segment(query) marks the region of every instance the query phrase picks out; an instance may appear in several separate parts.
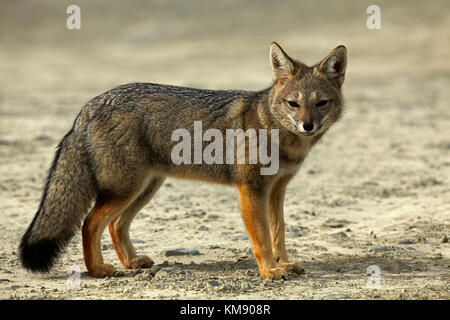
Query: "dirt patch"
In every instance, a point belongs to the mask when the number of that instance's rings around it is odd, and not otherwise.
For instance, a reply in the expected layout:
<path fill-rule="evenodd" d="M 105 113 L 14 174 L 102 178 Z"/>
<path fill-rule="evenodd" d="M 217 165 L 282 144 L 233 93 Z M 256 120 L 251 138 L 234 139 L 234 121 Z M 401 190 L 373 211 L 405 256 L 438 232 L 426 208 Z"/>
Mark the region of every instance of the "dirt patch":
<path fill-rule="evenodd" d="M 365 25 L 367 3 L 355 1 L 345 8 L 333 1 L 325 9 L 315 2 L 291 2 L 290 10 L 274 1 L 242 5 L 229 1 L 203 7 L 196 1 L 171 7 L 161 3 L 131 7 L 124 14 L 119 1 L 93 5 L 80 1 L 85 18 L 79 33 L 65 29 L 65 9 L 56 1 L 32 9 L 23 1 L 1 3 L 0 109 L 0 299 L 289 299 L 450 299 L 450 248 L 448 242 L 450 226 L 450 128 L 450 62 L 448 58 L 450 38 L 449 2 L 418 3 L 381 3 L 383 29 L 370 32 Z M 240 214 L 235 190 L 212 185 L 168 179 L 152 201 L 145 207 L 132 224 L 131 235 L 138 252 L 149 255 L 158 266 L 150 270 L 123 270 L 116 256 L 109 235 L 104 234 L 103 245 L 104 259 L 122 271 L 117 278 L 95 279 L 86 275 L 79 234 L 73 239 L 53 271 L 48 274 L 30 274 L 20 268 L 17 256 L 18 242 L 37 209 L 46 175 L 59 139 L 67 132 L 82 105 L 91 98 L 119 84 L 136 81 L 214 88 L 262 89 L 270 84 L 271 72 L 268 57 L 269 43 L 278 40 L 292 56 L 313 64 L 339 44 L 345 44 L 349 50 L 349 65 L 344 91 L 347 103 L 344 117 L 311 152 L 299 173 L 288 187 L 285 203 L 287 246 L 291 259 L 300 261 L 307 272 L 284 281 L 261 281 Z M 165 256 L 164 249 L 183 248 L 198 251 L 198 255 Z M 74 278 L 70 270 L 80 270 L 80 287 L 71 287 Z M 375 274 L 380 286 L 369 285 Z"/>

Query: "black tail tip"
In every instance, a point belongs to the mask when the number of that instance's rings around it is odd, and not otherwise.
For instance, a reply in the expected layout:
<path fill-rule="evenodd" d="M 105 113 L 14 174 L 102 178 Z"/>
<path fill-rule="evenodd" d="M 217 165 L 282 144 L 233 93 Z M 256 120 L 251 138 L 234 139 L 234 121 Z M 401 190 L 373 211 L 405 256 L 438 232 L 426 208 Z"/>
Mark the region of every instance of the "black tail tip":
<path fill-rule="evenodd" d="M 19 250 L 20 252 L 20 259 L 23 267 L 28 270 L 34 272 L 48 272 L 51 268 L 53 266 L 54 262 L 60 251 L 60 247 L 56 240 L 47 239 L 39 240 L 35 242 L 30 244 L 27 237 L 25 235 L 21 242 Z"/>

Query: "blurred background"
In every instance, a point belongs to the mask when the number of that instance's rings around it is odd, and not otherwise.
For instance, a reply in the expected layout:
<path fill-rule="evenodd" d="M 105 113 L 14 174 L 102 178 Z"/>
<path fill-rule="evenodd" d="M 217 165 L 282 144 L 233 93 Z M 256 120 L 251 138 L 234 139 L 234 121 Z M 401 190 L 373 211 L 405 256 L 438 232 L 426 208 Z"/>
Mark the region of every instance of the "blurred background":
<path fill-rule="evenodd" d="M 120 1 L 67 1 L 63 0 L 31 1 L 1 1 L 0 9 L 0 110 L 3 114 L 14 111 L 39 116 L 52 109 L 68 111 L 67 119 L 76 114 L 83 103 L 114 86 L 130 82 L 155 82 L 196 87 L 259 90 L 271 84 L 271 71 L 268 56 L 269 46 L 272 41 L 278 41 L 290 55 L 308 64 L 316 63 L 337 45 L 344 44 L 349 50 L 349 60 L 346 89 L 361 81 L 376 81 L 380 79 L 413 79 L 430 76 L 448 76 L 450 68 L 449 50 L 450 44 L 450 1 L 377 1 L 381 11 L 381 30 L 368 30 L 366 22 L 369 16 L 365 11 L 372 1 L 271 1 L 204 1 L 198 0 L 184 1 L 142 0 Z M 81 9 L 81 30 L 69 30 L 66 26 L 67 6 L 77 4 Z M 64 108 L 68 98 L 73 103 L 68 110 Z"/>
<path fill-rule="evenodd" d="M 313 150 L 288 188 L 285 206 L 287 231 L 300 231 L 302 238 L 288 238 L 290 253 L 304 262 L 314 278 L 332 272 L 339 261 L 339 270 L 359 274 L 374 262 L 382 268 L 384 280 L 400 270 L 405 277 L 392 276 L 381 294 L 381 298 L 416 297 L 448 297 L 450 249 L 443 239 L 450 229 L 450 0 L 421 1 L 309 0 L 221 1 L 179 0 L 81 1 L 52 0 L 40 1 L 13 0 L 0 2 L 0 213 L 0 258 L 21 273 L 15 254 L 19 238 L 31 219 L 38 205 L 44 181 L 57 143 L 70 128 L 81 107 L 92 98 L 118 85 L 133 82 L 152 82 L 201 88 L 259 90 L 271 85 L 272 73 L 269 60 L 269 46 L 272 41 L 278 42 L 289 55 L 308 64 L 317 63 L 339 44 L 348 48 L 348 67 L 343 88 L 346 105 L 344 116 Z M 157 256 L 164 248 L 191 245 L 205 254 L 198 258 L 225 261 L 238 259 L 241 251 L 209 250 L 206 244 L 217 243 L 224 247 L 248 250 L 249 241 L 233 242 L 232 236 L 245 234 L 234 190 L 186 181 L 174 183 L 169 179 L 138 218 L 135 236 L 146 241 L 148 254 Z M 299 296 L 318 297 L 346 288 L 348 296 L 355 298 L 373 297 L 373 292 L 360 293 L 360 274 L 356 280 L 332 281 L 318 291 L 308 284 L 291 282 L 290 291 L 271 291 L 266 294 L 273 298 L 292 298 L 292 291 Z M 181 224 L 167 220 L 151 220 L 156 216 L 178 215 L 181 219 L 189 206 L 220 215 L 218 222 L 188 222 Z M 394 251 L 383 258 L 373 260 L 375 253 L 368 252 L 369 244 L 396 245 L 406 237 L 415 241 L 414 249 L 424 254 L 414 255 L 412 250 Z M 67 7 L 74 4 L 81 8 L 81 30 L 70 30 L 66 27 Z M 381 30 L 368 30 L 368 6 L 374 4 L 381 8 Z M 331 219 L 340 219 L 343 228 L 340 237 L 327 237 L 326 223 Z M 74 247 L 70 256 L 82 267 L 81 248 Z M 214 232 L 197 234 L 197 223 L 203 223 Z M 205 270 L 205 280 L 215 271 L 219 277 L 224 269 L 219 264 L 218 269 Z M 184 227 L 175 240 L 169 227 L 172 222 L 174 231 Z M 158 243 L 152 240 L 152 232 L 158 232 Z M 173 209 L 174 197 L 180 200 Z M 351 232 L 345 231 L 350 220 Z M 435 280 L 432 289 L 425 287 Z M 224 225 L 231 229 L 221 233 Z M 433 260 L 440 253 L 442 260 Z M 29 277 L 23 272 L 21 280 Z"/>
<path fill-rule="evenodd" d="M 133 81 L 163 82 L 206 87 L 220 87 L 258 89 L 270 83 L 270 66 L 268 62 L 268 48 L 271 41 L 277 41 L 293 56 L 309 63 L 315 63 L 340 43 L 346 45 L 349 51 L 349 80 L 361 77 L 393 76 L 437 73 L 446 74 L 449 70 L 450 1 L 376 1 L 381 10 L 381 30 L 369 30 L 366 25 L 368 7 L 374 1 L 277 1 L 273 0 L 257 1 L 197 1 L 145 1 L 141 0 L 121 1 L 67 1 L 63 0 L 29 1 L 1 1 L 0 7 L 1 71 L 2 81 L 17 83 L 11 90 L 55 89 L 59 92 L 66 90 L 85 89 L 100 91 L 113 85 Z M 76 3 L 81 9 L 81 30 L 66 29 L 66 7 Z"/>

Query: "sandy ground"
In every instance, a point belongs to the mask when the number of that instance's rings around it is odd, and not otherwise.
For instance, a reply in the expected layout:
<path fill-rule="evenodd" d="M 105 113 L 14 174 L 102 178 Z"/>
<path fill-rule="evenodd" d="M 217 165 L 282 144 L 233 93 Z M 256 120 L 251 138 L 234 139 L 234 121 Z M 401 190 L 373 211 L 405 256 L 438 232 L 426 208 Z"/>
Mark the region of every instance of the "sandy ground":
<path fill-rule="evenodd" d="M 42 5 L 29 1 L 14 1 L 0 5 L 0 262 L 0 299 L 377 299 L 450 299 L 450 246 L 447 239 L 450 229 L 450 24 L 448 1 L 380 3 L 382 14 L 382 30 L 370 31 L 365 26 L 367 1 L 334 2 L 272 2 L 240 4 L 236 1 L 219 2 L 181 1 L 173 7 L 162 1 L 146 3 L 135 1 L 128 5 L 112 2 L 91 4 L 82 0 L 82 30 L 72 31 L 65 29 L 66 1 L 47 1 Z M 309 63 L 317 62 L 338 44 L 345 44 L 349 52 L 349 63 L 345 85 L 346 111 L 342 121 L 335 125 L 310 154 L 299 173 L 288 187 L 285 205 L 288 250 L 291 258 L 303 264 L 307 274 L 282 281 L 264 281 L 260 279 L 239 210 L 235 190 L 219 186 L 169 179 L 132 223 L 131 236 L 139 252 L 147 254 L 161 267 L 148 270 L 124 270 L 117 259 L 108 234 L 104 234 L 103 251 L 105 259 L 123 271 L 118 278 L 95 279 L 88 276 L 83 261 L 80 235 L 75 237 L 50 274 L 31 274 L 21 269 L 17 257 L 19 240 L 37 209 L 46 175 L 59 139 L 67 132 L 82 105 L 91 98 L 117 85 L 137 81 L 212 88 L 262 89 L 270 84 L 271 74 L 267 49 L 273 39 L 282 44 L 291 55 Z M 162 250 L 179 247 L 198 250 L 200 255 L 166 257 Z M 81 270 L 80 289 L 70 287 L 70 269 Z M 379 283 L 368 281 L 368 266 L 380 270 Z"/>

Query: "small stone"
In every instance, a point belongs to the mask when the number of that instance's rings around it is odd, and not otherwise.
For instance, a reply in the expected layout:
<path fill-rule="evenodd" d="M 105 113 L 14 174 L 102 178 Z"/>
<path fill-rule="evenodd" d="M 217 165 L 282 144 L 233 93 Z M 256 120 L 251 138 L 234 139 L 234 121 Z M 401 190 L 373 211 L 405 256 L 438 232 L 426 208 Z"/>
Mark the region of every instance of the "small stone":
<path fill-rule="evenodd" d="M 414 227 L 424 232 L 430 232 L 432 231 L 430 227 L 426 226 L 416 226 L 418 227 Z"/>
<path fill-rule="evenodd" d="M 218 245 L 211 245 L 207 248 L 210 249 L 219 249 L 222 248 Z"/>
<path fill-rule="evenodd" d="M 219 218 L 219 215 L 215 214 L 209 214 L 207 217 L 208 220 L 215 220 Z"/>
<path fill-rule="evenodd" d="M 348 237 L 345 232 L 340 232 L 336 233 L 329 235 L 333 238 L 341 240 L 347 239 Z"/>
<path fill-rule="evenodd" d="M 292 231 L 291 233 L 290 231 L 287 235 L 288 238 L 293 238 L 300 237 L 303 235 L 300 232 L 296 231 Z"/>
<path fill-rule="evenodd" d="M 131 239 L 131 242 L 135 244 L 139 244 L 144 243 L 144 241 L 139 239 Z"/>
<path fill-rule="evenodd" d="M 344 224 L 340 222 L 334 221 L 330 221 L 325 223 L 324 222 L 323 226 L 331 228 L 339 228 L 344 226 Z"/>
<path fill-rule="evenodd" d="M 247 235 L 239 235 L 234 237 L 230 240 L 234 241 L 238 241 L 240 240 L 244 241 L 249 239 Z"/>
<path fill-rule="evenodd" d="M 218 287 L 220 285 L 218 281 L 214 280 L 210 280 L 208 281 L 208 285 L 209 285 L 213 287 Z"/>
<path fill-rule="evenodd" d="M 8 288 L 11 290 L 15 290 L 20 288 L 22 286 L 18 285 L 13 285 Z"/>
<path fill-rule="evenodd" d="M 209 229 L 209 228 L 203 225 L 202 225 L 196 229 L 199 231 L 208 231 Z"/>
<path fill-rule="evenodd" d="M 106 251 L 106 250 L 114 248 L 113 243 L 110 241 L 105 241 L 103 245 L 102 246 L 102 251 Z"/>
<path fill-rule="evenodd" d="M 38 141 L 52 141 L 52 139 L 49 135 L 43 134 L 36 136 L 34 139 Z"/>
<path fill-rule="evenodd" d="M 167 268 L 162 268 L 161 271 L 171 274 L 179 275 L 180 274 L 184 274 L 185 272 L 179 267 L 165 267 Z"/>
<path fill-rule="evenodd" d="M 441 239 L 441 243 L 448 243 L 448 238 L 445 234 Z"/>
<path fill-rule="evenodd" d="M 157 272 L 161 270 L 162 267 L 159 265 L 153 265 L 149 270 L 152 275 L 154 276 Z"/>
<path fill-rule="evenodd" d="M 343 294 L 331 294 L 327 296 L 326 299 L 335 300 L 339 299 L 343 299 L 350 298 L 347 295 Z"/>
<path fill-rule="evenodd" d="M 168 267 L 169 266 L 169 262 L 166 260 L 164 261 L 163 262 L 160 266 L 161 268 Z"/>
<path fill-rule="evenodd" d="M 198 255 L 201 253 L 197 250 L 182 248 L 175 248 L 173 249 L 167 249 L 162 251 L 162 253 L 169 257 L 170 256 L 190 255 Z"/>
<path fill-rule="evenodd" d="M 397 242 L 397 244 L 404 245 L 410 244 L 414 244 L 416 242 L 409 240 L 401 240 Z"/>
<path fill-rule="evenodd" d="M 202 217 L 206 215 L 206 212 L 204 210 L 200 209 L 193 209 L 195 210 L 191 210 L 191 212 L 185 213 L 185 217 Z"/>
<path fill-rule="evenodd" d="M 369 247 L 369 251 L 386 251 L 387 249 L 387 247 L 386 246 L 378 245 L 373 245 Z"/>
<path fill-rule="evenodd" d="M 119 270 L 121 271 L 116 271 L 113 276 L 116 277 L 123 277 L 125 275 L 124 271 L 123 271 Z"/>

